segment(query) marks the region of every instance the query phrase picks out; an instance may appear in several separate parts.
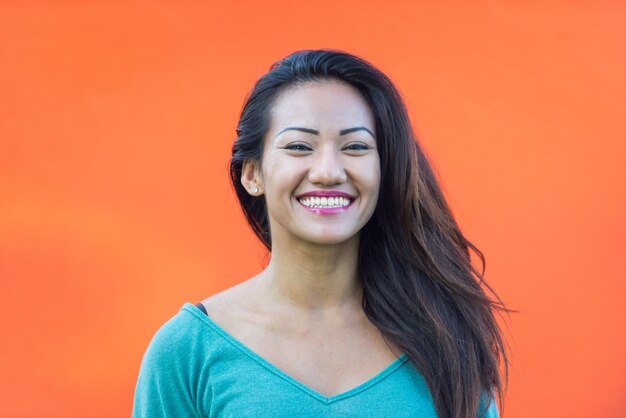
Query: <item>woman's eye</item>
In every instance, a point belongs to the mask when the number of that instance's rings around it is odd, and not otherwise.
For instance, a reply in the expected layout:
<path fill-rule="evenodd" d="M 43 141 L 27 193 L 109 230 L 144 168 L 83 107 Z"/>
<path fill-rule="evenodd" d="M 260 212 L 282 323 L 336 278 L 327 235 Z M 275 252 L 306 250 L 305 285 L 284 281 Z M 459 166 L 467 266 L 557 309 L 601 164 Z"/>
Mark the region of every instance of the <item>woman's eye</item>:
<path fill-rule="evenodd" d="M 345 149 L 351 150 L 355 150 L 359 151 L 364 150 L 368 150 L 369 148 L 369 146 L 362 144 L 351 144 L 345 147 Z"/>
<path fill-rule="evenodd" d="M 307 146 L 303 144 L 291 144 L 284 147 L 284 148 L 288 150 L 303 151 L 309 151 L 312 149 Z"/>

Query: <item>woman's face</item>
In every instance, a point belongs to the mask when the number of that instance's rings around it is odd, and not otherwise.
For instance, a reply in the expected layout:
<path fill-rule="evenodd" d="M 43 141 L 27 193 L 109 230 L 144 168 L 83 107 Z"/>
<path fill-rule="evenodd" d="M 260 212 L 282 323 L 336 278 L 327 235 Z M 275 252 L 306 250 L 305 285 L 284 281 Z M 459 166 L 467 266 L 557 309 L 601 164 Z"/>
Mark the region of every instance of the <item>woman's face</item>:
<path fill-rule="evenodd" d="M 270 127 L 264 139 L 264 153 L 260 173 L 255 174 L 255 183 L 265 195 L 272 237 L 273 247 L 280 242 L 288 243 L 295 239 L 323 245 L 337 244 L 358 237 L 359 232 L 371 217 L 375 209 L 380 186 L 380 161 L 376 145 L 374 117 L 367 103 L 357 90 L 344 82 L 332 80 L 310 82 L 292 87 L 277 97 L 272 111 Z"/>

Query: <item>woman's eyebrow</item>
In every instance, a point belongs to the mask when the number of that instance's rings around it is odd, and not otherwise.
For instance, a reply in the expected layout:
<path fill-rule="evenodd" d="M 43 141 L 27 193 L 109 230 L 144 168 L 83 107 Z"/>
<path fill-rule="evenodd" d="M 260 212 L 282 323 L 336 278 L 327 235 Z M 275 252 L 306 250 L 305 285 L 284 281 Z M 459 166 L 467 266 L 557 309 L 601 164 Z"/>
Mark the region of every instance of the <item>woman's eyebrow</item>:
<path fill-rule="evenodd" d="M 278 137 L 282 133 L 289 130 L 295 130 L 316 135 L 319 135 L 319 131 L 312 129 L 300 127 L 287 127 L 274 136 L 274 138 Z M 353 132 L 362 130 L 368 132 L 375 140 L 375 136 L 368 128 L 360 126 L 362 127 L 355 127 L 346 129 L 339 131 L 339 135 L 345 135 Z"/>
<path fill-rule="evenodd" d="M 286 131 L 292 130 L 296 130 L 316 135 L 319 135 L 319 131 L 307 128 L 299 127 L 287 127 L 274 136 L 275 139 L 277 137 Z"/>
<path fill-rule="evenodd" d="M 345 135 L 356 131 L 360 131 L 363 130 L 367 132 L 375 139 L 375 136 L 368 128 L 364 127 L 360 126 L 362 127 L 355 127 L 347 129 L 341 130 L 339 133 L 339 135 Z"/>

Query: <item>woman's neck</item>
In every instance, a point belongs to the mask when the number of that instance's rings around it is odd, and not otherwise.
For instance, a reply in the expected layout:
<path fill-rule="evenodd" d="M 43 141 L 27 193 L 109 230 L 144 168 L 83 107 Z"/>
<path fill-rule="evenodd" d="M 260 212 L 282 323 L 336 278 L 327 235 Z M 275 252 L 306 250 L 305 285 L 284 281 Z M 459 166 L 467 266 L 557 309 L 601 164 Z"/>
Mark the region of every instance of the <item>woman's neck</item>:
<path fill-rule="evenodd" d="M 361 306 L 362 287 L 357 274 L 358 260 L 358 235 L 347 241 L 337 245 L 314 245 L 302 242 L 296 243 L 291 242 L 287 246 L 273 241 L 271 258 L 269 266 L 259 275 L 271 299 L 290 305 L 294 308 L 314 314 L 332 313 L 337 311 Z"/>

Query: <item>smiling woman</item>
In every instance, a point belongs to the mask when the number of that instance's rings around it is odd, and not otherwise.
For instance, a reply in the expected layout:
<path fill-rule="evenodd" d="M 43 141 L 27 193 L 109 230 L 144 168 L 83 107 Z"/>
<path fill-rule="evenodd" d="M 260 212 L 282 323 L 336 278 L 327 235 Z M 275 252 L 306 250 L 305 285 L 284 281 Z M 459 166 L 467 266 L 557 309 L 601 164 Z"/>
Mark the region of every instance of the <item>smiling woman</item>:
<path fill-rule="evenodd" d="M 375 140 L 375 121 L 368 104 L 358 91 L 348 84 L 335 80 L 303 82 L 291 87 L 276 98 L 272 108 L 270 125 L 264 143 L 262 159 L 244 161 L 242 169 L 242 185 L 248 189 L 255 185 L 265 197 L 273 246 L 272 258 L 276 260 L 283 255 L 281 248 L 301 248 L 305 252 L 315 243 L 323 245 L 341 245 L 341 249 L 353 251 L 357 249 L 359 232 L 371 217 L 376 207 L 380 180 L 380 161 Z M 333 200 L 330 208 L 328 198 Z M 340 198 L 335 206 L 335 197 Z"/>
<path fill-rule="evenodd" d="M 252 278 L 194 305 L 189 302 L 156 333 L 144 356 L 135 394 L 134 417 L 183 416 L 330 416 L 353 416 L 447 418 L 497 417 L 496 391 L 502 406 L 504 389 L 499 367 L 502 358 L 508 376 L 508 361 L 493 309 L 508 311 L 469 259 L 471 249 L 485 262 L 481 252 L 462 235 L 412 129 L 403 101 L 390 79 L 362 58 L 336 50 L 311 50 L 295 52 L 277 63 L 257 83 L 243 106 L 229 172 L 245 217 L 272 256 L 267 267 Z M 483 286 L 493 292 L 497 302 L 486 296 Z"/>

